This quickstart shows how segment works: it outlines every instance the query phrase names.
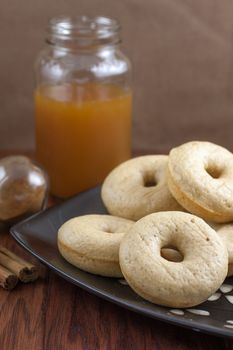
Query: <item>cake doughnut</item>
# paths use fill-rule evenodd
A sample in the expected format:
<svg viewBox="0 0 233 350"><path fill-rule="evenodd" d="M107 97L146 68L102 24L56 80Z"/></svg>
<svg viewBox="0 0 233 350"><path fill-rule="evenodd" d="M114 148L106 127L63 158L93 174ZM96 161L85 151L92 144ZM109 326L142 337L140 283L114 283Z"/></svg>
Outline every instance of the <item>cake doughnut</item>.
<svg viewBox="0 0 233 350"><path fill-rule="evenodd" d="M188 213L180 212L161 212L148 215L135 223L121 241L119 253L120 266L123 274L128 283L135 292L147 300L157 304L177 308L182 308L191 307L204 301L220 287L226 276L228 267L228 258L227 251L222 241L214 230L200 218ZM183 258L182 262L172 262L165 259L161 256L161 249L168 246L172 246L182 254Z"/></svg>
<svg viewBox="0 0 233 350"><path fill-rule="evenodd" d="M167 186L166 175L168 156L164 155L149 155L131 159L119 165L108 175L103 184L101 193L102 199L107 209L110 214L133 220L137 220L151 213L160 211L171 210L183 210L182 208L172 196Z"/></svg>
<svg viewBox="0 0 233 350"><path fill-rule="evenodd" d="M92 215L86 215L73 218L64 223L60 228L58 232L58 248L62 256L71 264L85 271L99 275L113 277L122 277L122 275L119 264L119 248L120 242L124 235L135 222L126 219L107 215Z"/></svg>
<svg viewBox="0 0 233 350"><path fill-rule="evenodd" d="M188 211L210 221L219 222L229 222L233 220L233 154L224 148L209 142L194 141L186 143L176 148L172 149L169 155L168 168L168 185L171 192L178 202Z"/></svg>
<svg viewBox="0 0 233 350"><path fill-rule="evenodd" d="M233 223L230 223L226 224L210 224L215 230L223 241L227 249L228 253L228 276L232 276L233 274Z"/></svg>
<svg viewBox="0 0 233 350"><path fill-rule="evenodd" d="M232 263L228 265L228 274L227 275L228 277L233 276L233 263Z"/></svg>
<svg viewBox="0 0 233 350"><path fill-rule="evenodd" d="M227 249L228 255L228 271L227 275L228 277L233 275L233 223L221 224L207 222L218 234L220 238L221 238ZM170 261L177 262L183 261L182 260L182 255L176 250L168 247L161 250L161 256Z"/></svg>

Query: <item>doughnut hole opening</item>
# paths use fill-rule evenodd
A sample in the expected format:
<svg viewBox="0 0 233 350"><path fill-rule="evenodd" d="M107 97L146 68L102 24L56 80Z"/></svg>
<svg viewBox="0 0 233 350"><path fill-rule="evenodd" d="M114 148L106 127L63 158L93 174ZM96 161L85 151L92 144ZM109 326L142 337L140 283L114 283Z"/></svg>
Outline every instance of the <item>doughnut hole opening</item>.
<svg viewBox="0 0 233 350"><path fill-rule="evenodd" d="M180 252L178 248L172 245L168 245L163 247L162 247L160 252L161 256L162 257L167 260L173 262L182 262L184 258L183 254Z"/></svg>
<svg viewBox="0 0 233 350"><path fill-rule="evenodd" d="M143 174L143 186L146 187L153 187L157 185L157 181L156 181L154 173L147 172Z"/></svg>
<svg viewBox="0 0 233 350"><path fill-rule="evenodd" d="M223 171L222 167L219 166L215 164L210 164L212 163L208 164L205 168L206 172L213 178L216 179L220 178L223 172Z"/></svg>
<svg viewBox="0 0 233 350"><path fill-rule="evenodd" d="M109 228L105 228L103 231L107 233L116 233L116 229L115 231L112 227L107 227Z"/></svg>
<svg viewBox="0 0 233 350"><path fill-rule="evenodd" d="M106 226L102 226L101 229L102 231L108 234L116 233L117 229L116 231L116 228L111 226L105 225Z"/></svg>

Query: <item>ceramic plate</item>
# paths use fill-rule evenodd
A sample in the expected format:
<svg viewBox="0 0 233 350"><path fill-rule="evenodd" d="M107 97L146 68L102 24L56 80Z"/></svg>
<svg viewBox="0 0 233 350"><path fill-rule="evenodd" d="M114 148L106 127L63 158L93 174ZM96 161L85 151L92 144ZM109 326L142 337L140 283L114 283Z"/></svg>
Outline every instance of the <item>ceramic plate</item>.
<svg viewBox="0 0 233 350"><path fill-rule="evenodd" d="M51 208L35 215L25 220L11 228L11 233L16 240L21 245L46 265L64 278L80 287L105 299L127 308L131 310L153 318L173 324L217 335L233 337L233 278L228 278L220 290L216 293L206 302L194 308L181 310L182 309L171 309L153 304L144 300L132 291L125 281L117 279L100 277L82 271L74 267L64 260L58 251L56 241L58 228L66 221L72 217L87 214L105 214L106 212L100 197L100 187L98 187L82 193L57 206Z"/></svg>

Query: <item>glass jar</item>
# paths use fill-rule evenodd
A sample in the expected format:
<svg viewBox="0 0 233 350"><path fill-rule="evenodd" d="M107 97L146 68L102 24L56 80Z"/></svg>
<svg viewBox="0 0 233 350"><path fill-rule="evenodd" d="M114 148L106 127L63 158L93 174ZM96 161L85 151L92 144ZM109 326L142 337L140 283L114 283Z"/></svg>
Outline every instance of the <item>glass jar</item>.
<svg viewBox="0 0 233 350"><path fill-rule="evenodd" d="M119 33L120 29L119 24L116 20L103 17L90 18L85 16L72 18L64 17L52 19L49 24L47 34L46 47L39 55L36 62L36 80L35 103L36 125L36 154L38 162L46 169L49 175L51 184L51 193L59 197L67 197L101 183L110 170L120 163L130 158L131 150L131 118L132 110L131 69L130 62L119 48L120 38Z"/></svg>

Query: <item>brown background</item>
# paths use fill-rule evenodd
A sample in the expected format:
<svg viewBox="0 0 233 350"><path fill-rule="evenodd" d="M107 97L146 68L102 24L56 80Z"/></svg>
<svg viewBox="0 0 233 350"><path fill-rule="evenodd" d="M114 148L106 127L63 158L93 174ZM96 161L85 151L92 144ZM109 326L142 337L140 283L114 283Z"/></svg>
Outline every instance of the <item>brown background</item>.
<svg viewBox="0 0 233 350"><path fill-rule="evenodd" d="M134 84L135 96L134 119L134 133L133 148L148 151L152 149L165 149L189 139L208 139L233 148L232 136L233 126L233 3L229 0L184 0L123 0L119 1L109 0L33 0L27 1L9 0L0 0L0 41L1 45L0 62L0 149L33 148L34 144L33 123L33 64L35 56L43 44L44 30L48 19L52 16L64 14L100 14L118 17L123 27L124 48L134 65Z"/></svg>

